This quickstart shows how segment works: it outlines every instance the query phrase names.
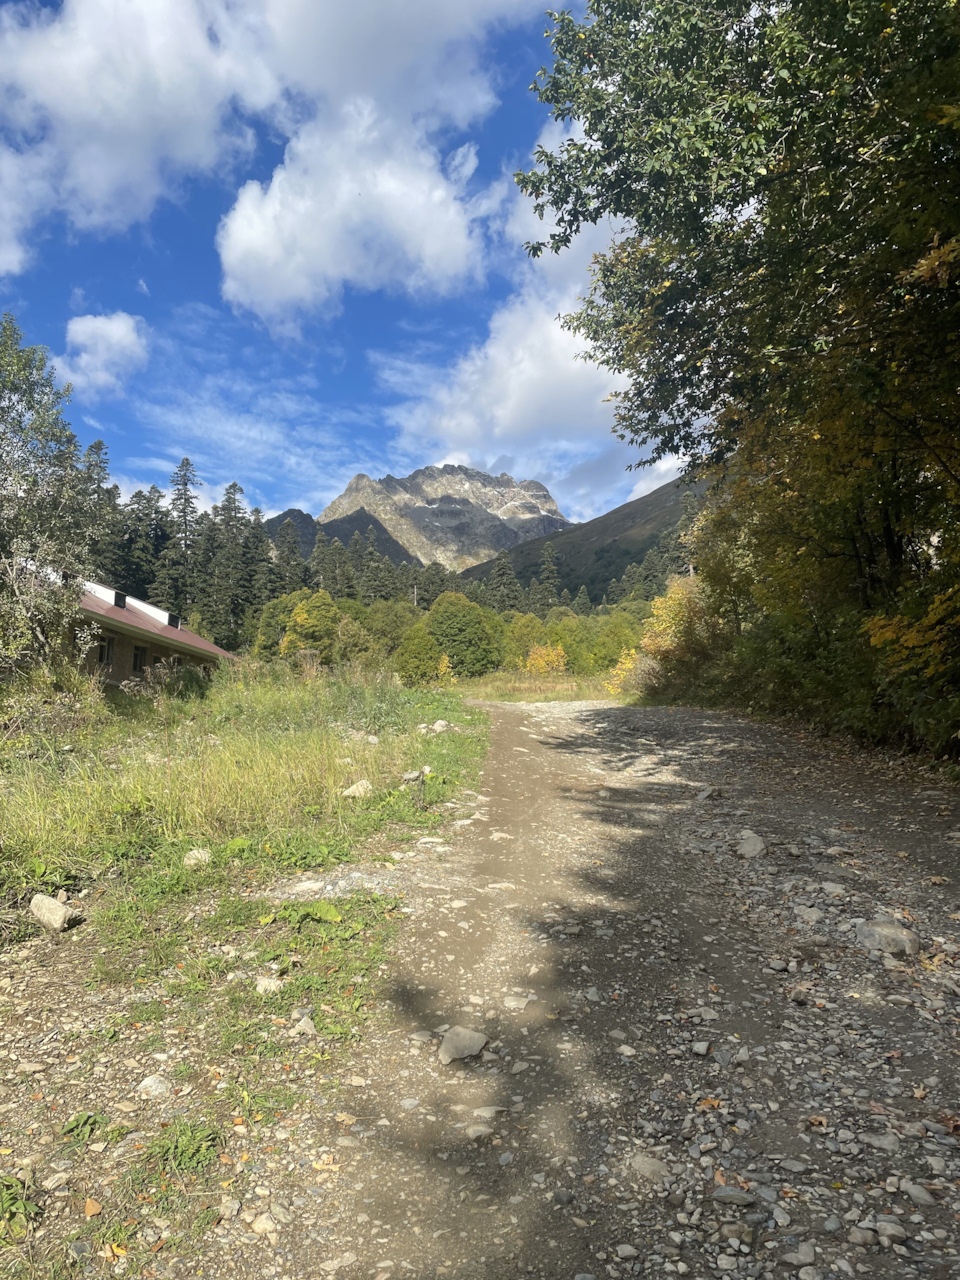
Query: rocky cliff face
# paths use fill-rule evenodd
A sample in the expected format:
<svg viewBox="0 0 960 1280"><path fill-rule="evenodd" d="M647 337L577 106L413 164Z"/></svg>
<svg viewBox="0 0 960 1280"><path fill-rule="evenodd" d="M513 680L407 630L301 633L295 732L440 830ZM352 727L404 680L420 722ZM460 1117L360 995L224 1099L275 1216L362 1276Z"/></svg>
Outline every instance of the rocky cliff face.
<svg viewBox="0 0 960 1280"><path fill-rule="evenodd" d="M354 477L343 494L330 503L319 519L323 523L341 519L362 508L373 515L396 541L425 564L435 560L457 571L492 558L501 550L511 548L522 542L565 529L569 526L546 487L535 481L518 482L505 473L495 477L470 468L448 464L423 468L406 477L387 476L377 481L362 473Z"/></svg>

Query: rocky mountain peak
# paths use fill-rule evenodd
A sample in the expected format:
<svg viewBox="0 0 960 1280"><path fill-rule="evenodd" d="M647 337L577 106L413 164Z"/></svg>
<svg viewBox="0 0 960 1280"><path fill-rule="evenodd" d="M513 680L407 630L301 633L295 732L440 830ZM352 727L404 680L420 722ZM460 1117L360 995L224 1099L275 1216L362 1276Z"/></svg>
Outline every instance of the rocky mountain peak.
<svg viewBox="0 0 960 1280"><path fill-rule="evenodd" d="M424 563L438 561L451 569L460 570L484 561L522 542L562 530L570 525L545 486L534 480L517 481L505 472L496 476L458 464L422 467L405 477L386 476L376 481L362 472L353 477L343 493L329 504L320 517L321 524L344 518L361 508L372 514L396 541Z"/></svg>

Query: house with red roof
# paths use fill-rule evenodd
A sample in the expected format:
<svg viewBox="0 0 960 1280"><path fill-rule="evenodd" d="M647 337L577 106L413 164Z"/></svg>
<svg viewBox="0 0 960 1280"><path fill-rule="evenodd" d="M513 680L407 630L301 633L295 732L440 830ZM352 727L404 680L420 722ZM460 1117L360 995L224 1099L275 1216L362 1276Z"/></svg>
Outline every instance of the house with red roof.
<svg viewBox="0 0 960 1280"><path fill-rule="evenodd" d="M129 680L143 679L151 668L165 661L172 665L188 664L209 669L233 655L184 627L179 616L98 583L85 582L80 608L82 623L93 630L96 638L86 657L86 665L91 674L99 674L108 684L120 684Z"/></svg>

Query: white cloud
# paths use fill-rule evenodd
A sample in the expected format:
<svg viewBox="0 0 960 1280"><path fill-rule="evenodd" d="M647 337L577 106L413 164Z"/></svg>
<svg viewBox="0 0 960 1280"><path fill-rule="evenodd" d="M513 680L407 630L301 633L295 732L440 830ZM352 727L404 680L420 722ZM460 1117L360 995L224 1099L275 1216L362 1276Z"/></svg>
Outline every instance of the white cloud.
<svg viewBox="0 0 960 1280"><path fill-rule="evenodd" d="M466 127L494 103L490 81L479 61L480 42L494 26L539 14L541 0L477 0L469 5L442 0L355 0L347 6L299 0L66 0L56 10L25 2L0 5L0 58L4 115L0 146L0 274L21 271L29 264L33 228L47 216L59 214L80 231L111 232L148 217L160 198L176 196L184 177L235 170L257 144L252 125L261 124L291 140L286 156L267 186L245 185L223 231L227 295L272 315L281 306L324 305L343 281L371 288L379 268L388 286L443 288L474 270L479 246L463 196L471 163L462 149L444 173L433 140L443 130ZM306 282L294 288L293 271L285 268L285 291L269 280L273 236L286 245L308 240L298 251ZM353 244L372 248L374 262L362 271ZM359 176L367 198L348 198ZM335 261L345 245L344 273L338 278Z"/></svg>
<svg viewBox="0 0 960 1280"><path fill-rule="evenodd" d="M61 380L71 382L79 395L94 398L101 395L119 394L128 375L145 366L148 360L148 328L142 318L120 311L110 314L74 316L68 321L66 329L66 354L55 358L56 367Z"/></svg>
<svg viewBox="0 0 960 1280"><path fill-rule="evenodd" d="M380 117L374 103L354 101L333 121L311 121L288 145L283 162L266 185L251 180L240 191L235 205L222 222L218 236L226 299L274 321L295 312L334 305L344 284L361 289L402 288L411 293L430 291L442 293L476 274L483 247L463 190L477 159L471 147L458 149L449 159L444 174L441 156L423 135Z"/></svg>

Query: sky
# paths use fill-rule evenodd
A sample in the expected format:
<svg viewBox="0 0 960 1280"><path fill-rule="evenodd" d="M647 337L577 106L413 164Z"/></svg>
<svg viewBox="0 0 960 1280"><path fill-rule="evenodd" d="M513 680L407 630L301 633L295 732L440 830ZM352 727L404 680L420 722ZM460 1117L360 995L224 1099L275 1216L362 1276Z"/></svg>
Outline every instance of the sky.
<svg viewBox="0 0 960 1280"><path fill-rule="evenodd" d="M356 472L402 475L421 465L455 462L546 483L570 519L588 519L668 479L668 470L627 471L637 452L611 437L613 376L577 356L583 346L558 320L587 288L590 256L608 244L614 229L601 223L561 254L530 260L522 244L544 232L511 175L530 166L537 142L553 145L565 135L528 87L549 56L543 0L203 0L0 0L0 311L12 311L29 342L48 346L60 378L74 386L68 416L83 445L103 438L123 493L166 480L183 455L195 461L208 504L234 479L268 515L292 506L318 514Z"/></svg>

